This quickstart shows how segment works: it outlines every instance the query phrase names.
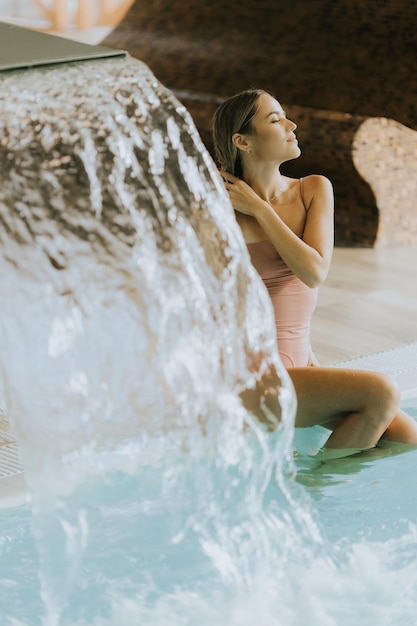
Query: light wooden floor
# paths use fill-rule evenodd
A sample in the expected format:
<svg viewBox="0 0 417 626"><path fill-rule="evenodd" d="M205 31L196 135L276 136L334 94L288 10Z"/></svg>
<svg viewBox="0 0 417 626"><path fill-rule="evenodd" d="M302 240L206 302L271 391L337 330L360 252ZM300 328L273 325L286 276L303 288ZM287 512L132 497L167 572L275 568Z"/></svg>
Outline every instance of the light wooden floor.
<svg viewBox="0 0 417 626"><path fill-rule="evenodd" d="M325 365L397 347L417 340L417 247L373 249L336 248L334 254L329 275L324 285L320 288L318 305L313 317L312 334L313 348L321 364Z"/></svg>

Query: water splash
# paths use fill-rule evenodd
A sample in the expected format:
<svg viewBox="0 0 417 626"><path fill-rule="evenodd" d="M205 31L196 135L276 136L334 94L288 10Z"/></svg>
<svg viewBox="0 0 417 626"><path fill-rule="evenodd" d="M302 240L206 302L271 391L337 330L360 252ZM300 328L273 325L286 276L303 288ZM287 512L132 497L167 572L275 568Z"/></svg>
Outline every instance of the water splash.
<svg viewBox="0 0 417 626"><path fill-rule="evenodd" d="M35 531L40 552L42 591L46 625L94 623L109 614L116 594L149 612L171 594L180 597L228 596L253 584L258 571L279 579L305 533L321 542L308 509L294 498L291 447L295 401L292 387L276 351L272 308L267 293L252 267L220 178L185 109L143 64L128 57L3 75L1 104L1 179L0 192L1 284L5 299L0 326L2 353L0 372L6 407L20 445L31 491Z"/></svg>

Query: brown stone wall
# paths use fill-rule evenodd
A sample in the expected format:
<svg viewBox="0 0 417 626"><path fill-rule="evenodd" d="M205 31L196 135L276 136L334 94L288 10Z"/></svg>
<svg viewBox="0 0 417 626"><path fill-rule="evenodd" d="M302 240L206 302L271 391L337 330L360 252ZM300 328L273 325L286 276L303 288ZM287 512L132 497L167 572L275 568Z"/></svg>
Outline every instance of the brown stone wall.
<svg viewBox="0 0 417 626"><path fill-rule="evenodd" d="M208 116L217 100L249 87L260 87L271 91L283 104L299 125L298 133L303 154L297 161L288 165L288 173L299 176L312 171L326 173L334 184L336 200L336 243L340 245L386 245L387 237L379 240L381 204L380 187L369 180L371 171L364 178L353 159L354 132L369 118L387 118L417 130L417 81L415 76L417 5L415 0L279 0L231 0L227 3L211 0L137 0L122 22L104 41L104 45L125 49L148 65L160 81L173 90L189 109L209 149ZM399 177L391 171L385 152L373 153L373 144L388 147L383 139L375 134L361 151L360 158L375 164L383 163L384 177L395 186ZM405 224L417 223L417 203L401 206L400 193L396 202L397 220L392 221L392 227L403 229ZM415 150L409 152L410 139L403 153L403 162L407 177L411 175L416 156ZM388 151L398 150L397 137L392 136ZM400 239L410 239L415 227L408 227ZM374 125L372 133L385 132ZM391 193L389 183L383 193ZM390 199L384 198L383 203L386 208Z"/></svg>

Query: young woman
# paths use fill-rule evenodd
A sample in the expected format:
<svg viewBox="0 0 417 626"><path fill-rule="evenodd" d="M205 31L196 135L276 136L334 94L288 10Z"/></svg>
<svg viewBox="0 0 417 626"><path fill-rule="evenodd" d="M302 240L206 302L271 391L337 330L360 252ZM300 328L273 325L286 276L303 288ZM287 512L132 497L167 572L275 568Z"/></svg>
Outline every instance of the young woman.
<svg viewBox="0 0 417 626"><path fill-rule="evenodd" d="M318 364L311 349L310 338L311 318L316 304L318 287L327 277L333 249L333 212L334 204L332 186L325 176L312 175L302 179L293 179L283 176L280 171L281 164L297 157L301 154L295 133L296 124L288 119L280 104L270 95L260 90L249 90L226 100L215 113L213 129L216 153L230 198L254 265L263 279L274 305L278 345L283 364L288 367Z"/></svg>
<svg viewBox="0 0 417 626"><path fill-rule="evenodd" d="M301 155L295 132L296 124L288 119L280 103L270 94L262 90L246 90L224 101L216 111L213 120L213 134L216 157L253 263L263 279L271 297L275 313L279 353L293 382L297 397L296 427L305 427L320 424L333 430L325 446L336 448L363 449L375 446L382 437L392 441L417 444L417 423L398 408L399 392L392 380L378 373L308 366L317 364L310 345L310 321L316 304L318 287L327 277L333 249L333 214L334 204L332 186L325 176L313 175L299 180L283 176L279 170L282 164Z"/></svg>

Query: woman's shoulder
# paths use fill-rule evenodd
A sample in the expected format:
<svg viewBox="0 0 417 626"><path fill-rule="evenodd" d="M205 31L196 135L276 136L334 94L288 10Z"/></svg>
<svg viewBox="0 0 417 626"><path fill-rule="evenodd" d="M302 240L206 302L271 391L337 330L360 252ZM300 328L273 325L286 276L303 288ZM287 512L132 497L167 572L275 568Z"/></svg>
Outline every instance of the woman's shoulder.
<svg viewBox="0 0 417 626"><path fill-rule="evenodd" d="M300 179L300 183L305 187L310 189L321 188L328 188L332 189L332 184L330 180L326 176L319 174L312 174L307 176Z"/></svg>
<svg viewBox="0 0 417 626"><path fill-rule="evenodd" d="M287 178L289 183L289 187L295 189L296 189L298 186L302 197L306 195L310 197L319 191L322 190L333 192L333 187L331 182L326 176L319 174L311 174L304 177L298 178Z"/></svg>
<svg viewBox="0 0 417 626"><path fill-rule="evenodd" d="M322 206L323 202L333 204L333 187L331 182L325 175L313 174L300 179L300 188L302 199L307 212L312 204L313 199L317 199Z"/></svg>

